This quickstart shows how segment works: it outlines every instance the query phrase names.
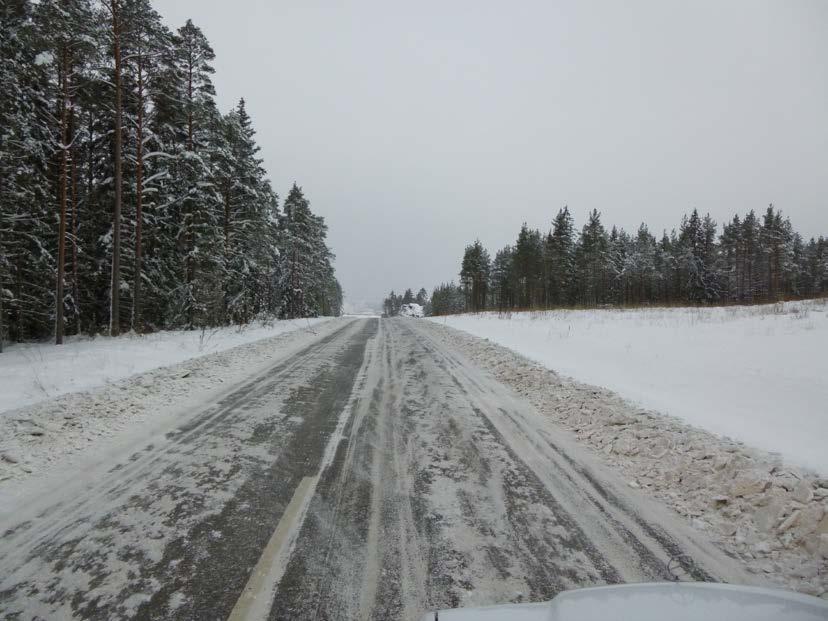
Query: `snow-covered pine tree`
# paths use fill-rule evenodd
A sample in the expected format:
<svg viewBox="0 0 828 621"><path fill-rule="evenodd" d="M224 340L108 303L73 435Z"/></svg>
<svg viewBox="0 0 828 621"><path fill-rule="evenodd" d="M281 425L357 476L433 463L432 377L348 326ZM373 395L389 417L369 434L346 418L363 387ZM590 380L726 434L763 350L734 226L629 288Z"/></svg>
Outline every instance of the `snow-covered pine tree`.
<svg viewBox="0 0 828 621"><path fill-rule="evenodd" d="M624 269L625 278L626 304L644 304L654 299L656 289L655 274L656 239L649 233L646 224L642 223L639 228L635 238L631 241Z"/></svg>
<svg viewBox="0 0 828 621"><path fill-rule="evenodd" d="M463 312L465 305L465 295L462 288L453 282L448 283L444 283L438 286L433 290L431 300L431 311L433 315L440 315L458 313Z"/></svg>
<svg viewBox="0 0 828 621"><path fill-rule="evenodd" d="M121 253L121 241L123 189L123 112L122 45L123 21L122 0L102 0L103 5L109 13L108 22L112 25L108 30L110 37L112 56L113 124L112 132L113 138L112 158L114 171L113 185L114 189L112 213L112 254L110 284L110 311L109 330L110 336L118 336L120 332Z"/></svg>
<svg viewBox="0 0 828 621"><path fill-rule="evenodd" d="M550 233L542 241L542 263L537 263L533 249L540 241L540 234L523 224L518 239L522 254L509 247L498 252L492 264L489 287L488 304L501 310L543 305L551 308L562 303L556 292L564 291L564 302L591 306L603 304L694 303L717 303L723 301L767 301L784 297L817 296L828 290L828 261L825 238L812 239L806 244L787 219L771 205L760 222L753 210L744 217L734 216L717 238L717 224L708 214L703 217L696 210L683 218L679 230L665 231L658 242L643 222L634 238L615 226L608 236L597 211L593 210L573 250L571 218L566 208L559 211ZM473 310L468 273L469 257L467 253L461 266L461 292L465 295L465 310ZM436 288L435 314L445 312L451 290L444 284Z"/></svg>
<svg viewBox="0 0 828 621"><path fill-rule="evenodd" d="M172 259L178 257L179 266L167 265L165 287L168 293L165 324L189 327L218 323L223 313L223 287L224 283L223 254L213 250L222 248L221 219L223 208L220 195L214 181L213 158L216 151L227 147L222 144L221 120L214 101L215 91L210 77L214 71L211 65L215 54L200 29L189 20L175 33L157 81L157 109L153 130L161 141L169 173L159 186L159 208L165 211L162 237L175 240L175 249L164 254Z"/></svg>
<svg viewBox="0 0 828 621"><path fill-rule="evenodd" d="M249 320L258 314L275 314L283 309L278 273L280 236L277 199L258 160L250 122L243 104L223 119L216 110L210 78L213 53L202 33L189 22L173 36L146 0L11 0L0 5L0 197L0 339L26 340L54 334L56 342L82 329L93 334L127 325L140 330ZM323 219L312 216L308 240L313 247L306 312L340 313L342 290L334 276ZM120 44L121 103L116 102L115 42ZM226 213L219 183L232 178L230 213ZM120 201L122 222L118 225L114 207ZM120 113L122 132L114 131ZM122 268L112 270L119 254ZM238 288L228 297L228 284ZM115 198L121 184L121 201Z"/></svg>
<svg viewBox="0 0 828 621"><path fill-rule="evenodd" d="M761 262L761 248L759 239L760 227L755 213L752 209L742 221L742 260L743 264L741 288L745 301L752 301L762 295L759 270Z"/></svg>
<svg viewBox="0 0 828 621"><path fill-rule="evenodd" d="M324 316L340 316L342 313L343 295L343 291L340 284L333 274L333 269L327 281L321 305L320 314Z"/></svg>
<svg viewBox="0 0 828 621"><path fill-rule="evenodd" d="M51 112L46 95L47 64L51 62L51 53L42 49L33 20L33 5L27 0L5 2L0 9L0 83L4 84L0 98L0 342L5 338L14 341L36 338L51 333L54 299L55 252L52 243L56 238L54 227L54 202L49 192L51 186L48 168Z"/></svg>
<svg viewBox="0 0 828 621"><path fill-rule="evenodd" d="M628 276L626 272L631 246L629 235L622 229L613 226L609 236L608 243L607 263L608 273L607 290L606 294L608 302L615 304L622 304L627 302L627 294L626 287Z"/></svg>
<svg viewBox="0 0 828 621"><path fill-rule="evenodd" d="M717 261L716 234L716 224L707 213L703 219L695 208L690 216L683 219L679 235L679 244L681 251L679 258L679 264L685 296L688 301L695 302L710 302L718 300L720 296L719 277L716 270Z"/></svg>
<svg viewBox="0 0 828 621"><path fill-rule="evenodd" d="M489 254L478 238L473 244L466 247L461 265L460 280L464 295L466 309L475 312L485 310L488 297L488 289L491 265Z"/></svg>
<svg viewBox="0 0 828 621"><path fill-rule="evenodd" d="M129 233L133 256L131 286L131 307L129 326L140 333L145 329L144 308L149 305L151 324L159 321L155 310L165 302L164 291L157 286L163 279L163 266L167 257L152 251L163 246L160 239L163 229L157 222L164 217L157 210L158 181L167 175L166 159L162 143L154 132L156 106L152 103L160 97L156 84L162 67L163 54L171 47L172 33L161 23L161 18L147 0L123 0L121 12L124 97L124 114L127 120L125 158L130 173L125 180L129 201L135 206L130 210L133 216Z"/></svg>
<svg viewBox="0 0 828 621"><path fill-rule="evenodd" d="M572 294L571 290L572 284L574 261L574 248L575 244L573 222L567 205L563 207L557 214L553 221L552 230L547 238L544 249L545 261L547 265L546 272L548 295L548 303L553 306L559 306L571 302Z"/></svg>
<svg viewBox="0 0 828 621"><path fill-rule="evenodd" d="M803 263L805 272L803 286L803 295L809 296L816 296L822 293L828 292L828 239L821 237L817 239L812 237L805 246Z"/></svg>
<svg viewBox="0 0 828 621"><path fill-rule="evenodd" d="M73 290L66 294L66 250L68 219L76 216L76 194L73 183L75 167L72 159L75 143L76 99L84 81L82 72L97 52L98 42L93 8L89 0L44 0L34 6L33 16L39 60L46 71L45 95L50 109L45 120L51 135L48 145L53 184L56 230L54 253L56 266L54 306L55 343L62 343L65 330L64 310L68 307L74 312L77 302L72 296Z"/></svg>
<svg viewBox="0 0 828 621"><path fill-rule="evenodd" d="M586 306L593 306L606 303L608 249L609 243L607 233L601 221L601 215L596 209L590 213L588 222L584 226L576 246L575 257L575 275L577 280L578 302Z"/></svg>
<svg viewBox="0 0 828 621"><path fill-rule="evenodd" d="M225 150L215 153L216 182L223 204L224 302L225 320L236 322L245 322L258 313L268 311L273 295L271 289L276 278L277 262L277 232L273 218L278 216L276 209L278 200L266 177L254 138L255 132L242 99L237 107L222 119Z"/></svg>
<svg viewBox="0 0 828 621"><path fill-rule="evenodd" d="M281 316L288 318L315 316L321 313L326 292L330 288L333 275L331 264L333 256L326 244L327 229L323 218L314 215L300 187L294 184L283 206L283 212L280 216L280 247L281 251L280 284L282 301Z"/></svg>
<svg viewBox="0 0 828 621"><path fill-rule="evenodd" d="M515 307L515 294L513 260L513 251L512 247L508 245L496 252L495 257L492 263L490 279L491 283L490 287L492 298L492 306L497 308L502 311Z"/></svg>
<svg viewBox="0 0 828 621"><path fill-rule="evenodd" d="M736 301L742 299L741 282L741 276L743 265L741 260L742 252L742 229L741 220L736 213L730 223L725 223L719 239L720 257L720 276L727 293L727 300Z"/></svg>
<svg viewBox="0 0 828 621"><path fill-rule="evenodd" d="M543 286L542 277L542 260L543 248L540 231L536 229L530 229L525 222L521 228L514 248L513 263L517 286L517 304L522 308L529 308L541 305Z"/></svg>

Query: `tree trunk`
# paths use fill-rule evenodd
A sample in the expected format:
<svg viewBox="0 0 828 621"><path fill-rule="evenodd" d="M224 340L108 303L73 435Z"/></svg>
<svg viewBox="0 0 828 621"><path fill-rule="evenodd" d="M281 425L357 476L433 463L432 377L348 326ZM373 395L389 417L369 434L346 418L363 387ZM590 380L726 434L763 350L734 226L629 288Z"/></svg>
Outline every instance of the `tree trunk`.
<svg viewBox="0 0 828 621"><path fill-rule="evenodd" d="M78 256L78 191L77 168L77 157L76 148L73 146L70 152L71 170L71 217L72 271L72 292L75 334L79 334L81 330L80 322L79 301L79 279ZM71 105L69 119L70 135L74 136L75 132L75 123L74 104Z"/></svg>
<svg viewBox="0 0 828 621"><path fill-rule="evenodd" d="M194 151L193 124L193 113L192 109L193 103L193 68L194 60L191 53L188 59L188 95L187 118L188 128L187 151Z"/></svg>
<svg viewBox="0 0 828 621"><path fill-rule="evenodd" d="M116 336L120 335L120 238L121 216L122 186L122 99L120 34L119 0L111 0L114 53L115 118L114 153L114 185L115 193L113 213L113 245L111 287L110 325L110 336Z"/></svg>
<svg viewBox="0 0 828 621"><path fill-rule="evenodd" d="M141 332L141 289L142 267L142 232L143 160L143 120L144 108L143 85L142 58L139 53L137 61L138 79L138 100L136 142L136 209L134 286L133 297L132 329Z"/></svg>
<svg viewBox="0 0 828 621"><path fill-rule="evenodd" d="M2 271L0 271L0 353L3 353L4 335L4 311L3 307L4 291L3 285L4 281ZM2 224L2 220L0 220L0 249L2 249L2 235L3 231ZM0 153L3 153L3 146L2 133L0 133Z"/></svg>
<svg viewBox="0 0 828 621"><path fill-rule="evenodd" d="M69 56L67 44L63 43L61 53L62 79L60 121L60 129L61 143L60 147L59 188L59 224L56 296L55 303L56 307L55 338L56 345L63 345L64 329L64 286L67 191L67 150L69 141L68 132L69 70Z"/></svg>
<svg viewBox="0 0 828 621"><path fill-rule="evenodd" d="M2 284L4 283L0 279L0 353L3 353L4 335L4 316L3 301L4 295L3 288Z"/></svg>
<svg viewBox="0 0 828 621"><path fill-rule="evenodd" d="M194 280L194 266L193 262L194 242L194 224L195 210L190 199L185 202L186 207L185 218L186 226L185 235L186 257L186 273L185 280L188 286L191 298L188 304L188 319L189 327L193 326L192 292L192 284ZM193 99L193 65L194 61L191 50L188 60L187 113L188 134L187 143L187 151L194 152L193 127L193 115L192 111Z"/></svg>
<svg viewBox="0 0 828 621"><path fill-rule="evenodd" d="M4 319L4 312L3 303L4 295L3 278L0 278L0 353L4 352L3 351L4 337L4 328L5 324ZM0 226L0 237L2 234L2 226ZM2 149L2 145L0 142L0 150ZM2 244L0 244L0 248L2 248ZM0 275L2 275L1 271Z"/></svg>
<svg viewBox="0 0 828 621"><path fill-rule="evenodd" d="M230 227L231 217L230 194L229 189L225 189L224 196L225 217L224 220L224 234L225 256L229 255L230 241Z"/></svg>

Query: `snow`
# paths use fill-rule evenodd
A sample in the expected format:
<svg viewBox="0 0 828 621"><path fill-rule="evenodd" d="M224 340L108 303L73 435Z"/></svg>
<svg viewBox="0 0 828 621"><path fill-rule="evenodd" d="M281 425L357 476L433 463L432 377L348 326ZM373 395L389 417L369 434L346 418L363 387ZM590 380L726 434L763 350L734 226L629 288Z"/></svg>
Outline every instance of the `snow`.
<svg viewBox="0 0 828 621"><path fill-rule="evenodd" d="M589 384L603 386L647 408L678 417L691 424L768 451L780 453L786 460L828 474L828 300L746 307L615 310L569 310L501 315L494 313L440 317L433 320L503 345L561 374Z"/></svg>
<svg viewBox="0 0 828 621"><path fill-rule="evenodd" d="M257 377L314 342L336 332L354 320L340 319L280 322L281 331L271 330L268 337L189 358L169 366L157 366L147 371L112 381L88 391L72 392L0 415L0 519L15 506L11 499L42 493L52 474L83 472L103 460L120 459L126 451L134 451L135 446L152 443L156 434L164 435L175 429L196 412L215 404L229 391L236 390L241 383Z"/></svg>
<svg viewBox="0 0 828 621"><path fill-rule="evenodd" d="M403 304L400 310L400 315L406 317L411 317L420 318L424 316L424 313L422 305L415 303L410 303L408 304Z"/></svg>
<svg viewBox="0 0 828 621"><path fill-rule="evenodd" d="M11 345L0 356L0 417L6 412L68 393L90 390L147 371L180 363L190 359L226 350L233 347L315 325L328 320L328 318L276 321L266 324L226 327L202 331L163 331L146 335L130 334L115 338L105 337L69 337L61 347L48 343Z"/></svg>
<svg viewBox="0 0 828 621"><path fill-rule="evenodd" d="M50 52L46 51L40 53L35 57L34 62L35 65L40 66L51 63L55 57Z"/></svg>
<svg viewBox="0 0 828 621"><path fill-rule="evenodd" d="M417 327L427 328L435 341L453 348L533 405L546 422L529 434L579 456L577 461L584 465L591 463L583 448L602 464L590 466L594 472L603 468L620 476L624 486L642 492L669 507L693 529L713 539L730 556L741 561L753 576L761 576L777 586L820 597L828 591L828 545L823 553L822 542L828 543L828 492L828 479L784 463L781 457L691 425L678 418L643 409L609 390L569 379L499 344L435 322L424 322ZM583 496L588 497L589 482L582 483ZM667 524L670 520L656 519L655 523Z"/></svg>

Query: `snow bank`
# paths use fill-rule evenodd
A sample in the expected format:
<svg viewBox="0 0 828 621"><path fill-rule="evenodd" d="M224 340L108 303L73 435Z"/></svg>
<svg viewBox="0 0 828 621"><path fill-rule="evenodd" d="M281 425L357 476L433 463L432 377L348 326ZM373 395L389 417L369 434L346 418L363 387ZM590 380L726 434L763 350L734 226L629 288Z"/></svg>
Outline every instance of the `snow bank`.
<svg viewBox="0 0 828 621"><path fill-rule="evenodd" d="M0 416L5 412L68 393L89 390L133 375L274 336L327 321L327 317L229 327L200 331L164 331L142 336L132 334L116 338L104 337L70 337L62 347L51 344L26 344L9 346L0 356Z"/></svg>
<svg viewBox="0 0 828 621"><path fill-rule="evenodd" d="M781 453L789 461L828 474L828 300L749 307L562 311L499 315L494 313L440 317L433 320L501 344L557 372L587 383L607 387L629 400L765 450Z"/></svg>

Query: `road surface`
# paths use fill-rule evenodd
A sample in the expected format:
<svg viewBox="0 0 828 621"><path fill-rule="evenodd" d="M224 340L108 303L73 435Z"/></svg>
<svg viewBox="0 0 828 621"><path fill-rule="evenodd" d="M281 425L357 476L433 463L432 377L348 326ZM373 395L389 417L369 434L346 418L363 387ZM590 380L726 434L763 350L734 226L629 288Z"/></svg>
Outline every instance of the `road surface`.
<svg viewBox="0 0 828 621"><path fill-rule="evenodd" d="M521 399L436 338L422 319L355 319L223 395L217 402L182 413L178 425L132 451L83 472L30 502L0 526L0 617L15 619L322 619L362 620L415 619L427 609L549 599L563 589L598 584L672 579L747 581L736 563L604 468Z"/></svg>

